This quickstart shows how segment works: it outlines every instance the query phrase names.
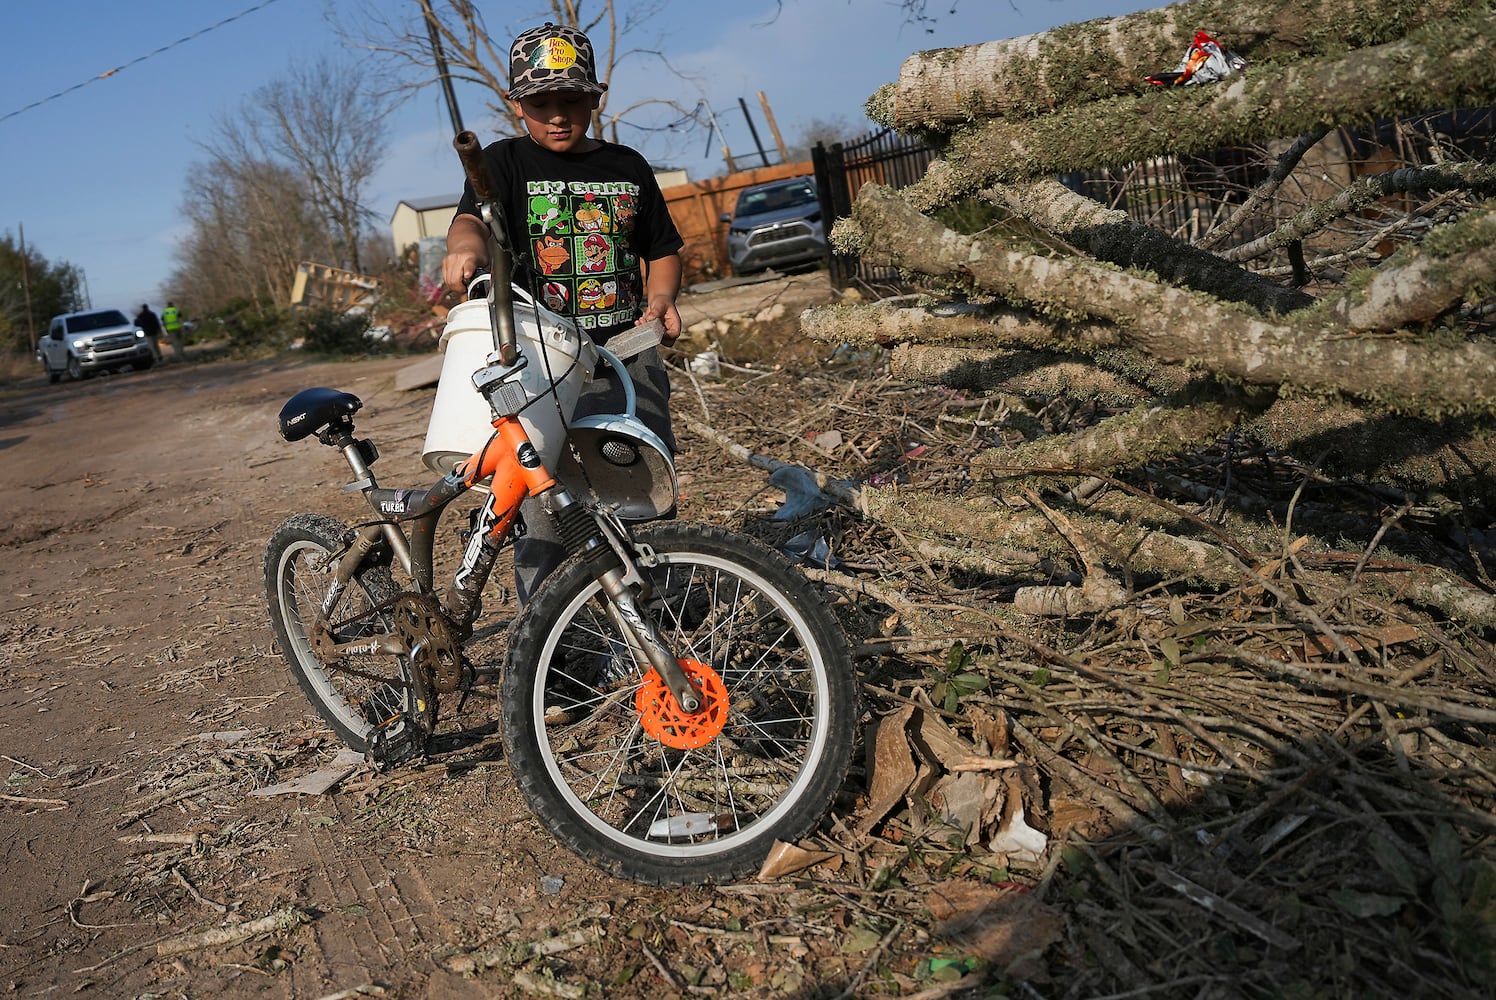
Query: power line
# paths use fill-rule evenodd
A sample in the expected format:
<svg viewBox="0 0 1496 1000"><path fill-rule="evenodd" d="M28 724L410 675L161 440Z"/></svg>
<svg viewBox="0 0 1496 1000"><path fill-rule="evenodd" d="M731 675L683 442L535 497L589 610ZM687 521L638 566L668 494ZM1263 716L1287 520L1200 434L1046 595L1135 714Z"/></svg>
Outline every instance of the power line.
<svg viewBox="0 0 1496 1000"><path fill-rule="evenodd" d="M2 122L67 95L97 81L113 76L120 72L259 10L269 6L279 0L263 0L254 6L167 44L117 67L108 70L96 76L13 111L0 116Z"/></svg>

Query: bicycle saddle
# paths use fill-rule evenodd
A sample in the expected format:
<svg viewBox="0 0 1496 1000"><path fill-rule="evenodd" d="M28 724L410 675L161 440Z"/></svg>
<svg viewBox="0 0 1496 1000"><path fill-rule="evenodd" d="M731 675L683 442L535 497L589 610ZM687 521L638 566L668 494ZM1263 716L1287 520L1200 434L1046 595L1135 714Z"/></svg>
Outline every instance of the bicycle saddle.
<svg viewBox="0 0 1496 1000"><path fill-rule="evenodd" d="M323 387L302 390L289 399L279 412L279 429L281 437L289 442L298 441L336 422L346 423L351 430L351 415L361 409L362 401L351 393Z"/></svg>

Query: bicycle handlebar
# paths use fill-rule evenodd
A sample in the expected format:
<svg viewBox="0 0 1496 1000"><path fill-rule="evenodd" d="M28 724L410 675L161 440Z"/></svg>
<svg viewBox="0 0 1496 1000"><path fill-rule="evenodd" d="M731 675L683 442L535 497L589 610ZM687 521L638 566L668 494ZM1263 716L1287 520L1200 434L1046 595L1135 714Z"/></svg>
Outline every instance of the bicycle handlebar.
<svg viewBox="0 0 1496 1000"><path fill-rule="evenodd" d="M519 359L513 315L513 301L511 287L511 257L502 207L497 197L497 189L484 163L482 145L473 131L465 130L454 136L453 145L462 163L467 180L479 202L480 212L489 231L488 251L491 280L487 299L495 351L504 365L514 365Z"/></svg>
<svg viewBox="0 0 1496 1000"><path fill-rule="evenodd" d="M462 163L467 179L478 199L485 202L493 200L495 191L494 185L482 157L482 145L473 131L464 130L454 137L453 144Z"/></svg>

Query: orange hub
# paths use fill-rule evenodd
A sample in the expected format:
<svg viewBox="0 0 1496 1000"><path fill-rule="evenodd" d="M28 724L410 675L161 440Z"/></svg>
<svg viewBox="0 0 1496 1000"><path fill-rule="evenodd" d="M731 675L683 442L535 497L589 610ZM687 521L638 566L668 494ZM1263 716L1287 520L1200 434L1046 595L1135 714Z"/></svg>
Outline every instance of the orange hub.
<svg viewBox="0 0 1496 1000"><path fill-rule="evenodd" d="M728 712L728 694L720 676L708 665L695 660L681 659L677 661L703 704L697 713L685 713L670 693L656 670L652 669L646 674L636 693L636 706L645 732L666 746L682 750L695 749L705 745L720 734L726 723Z"/></svg>

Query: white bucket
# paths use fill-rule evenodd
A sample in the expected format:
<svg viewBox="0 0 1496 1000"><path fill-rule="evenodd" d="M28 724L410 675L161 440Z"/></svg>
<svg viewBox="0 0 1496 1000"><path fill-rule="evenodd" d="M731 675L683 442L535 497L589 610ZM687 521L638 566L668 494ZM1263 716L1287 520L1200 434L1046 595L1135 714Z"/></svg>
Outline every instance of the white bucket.
<svg viewBox="0 0 1496 1000"><path fill-rule="evenodd" d="M569 320L534 302L516 286L514 316L517 347L528 362L519 381L532 401L518 416L547 467L554 469L561 455L568 424L584 384L591 379L596 362L595 346ZM451 308L440 343L445 356L422 453L423 463L433 471L445 474L479 450L493 433L490 406L472 384L472 373L483 367L494 346L488 305L485 299L471 299Z"/></svg>

